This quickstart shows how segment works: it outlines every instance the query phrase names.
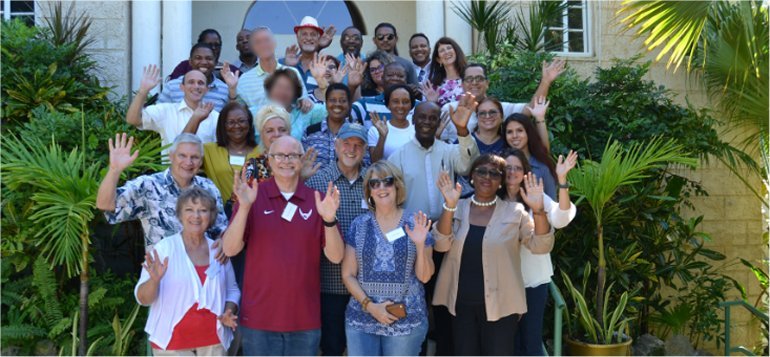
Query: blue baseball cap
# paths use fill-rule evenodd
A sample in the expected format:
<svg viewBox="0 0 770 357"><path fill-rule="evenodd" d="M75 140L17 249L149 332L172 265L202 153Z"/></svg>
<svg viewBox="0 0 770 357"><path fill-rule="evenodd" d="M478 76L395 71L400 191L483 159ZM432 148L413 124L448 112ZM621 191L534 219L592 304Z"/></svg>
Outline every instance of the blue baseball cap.
<svg viewBox="0 0 770 357"><path fill-rule="evenodd" d="M367 133L366 129L363 125L356 123L344 123L337 134L337 138L343 140L353 137L356 137L360 139L365 143L367 143Z"/></svg>

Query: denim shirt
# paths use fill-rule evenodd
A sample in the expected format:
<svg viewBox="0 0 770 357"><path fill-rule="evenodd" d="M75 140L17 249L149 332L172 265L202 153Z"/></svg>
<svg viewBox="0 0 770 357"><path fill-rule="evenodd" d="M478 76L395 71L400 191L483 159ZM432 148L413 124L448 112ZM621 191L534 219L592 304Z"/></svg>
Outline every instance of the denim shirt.
<svg viewBox="0 0 770 357"><path fill-rule="evenodd" d="M356 218L351 225L345 240L347 245L355 248L358 267L357 278L362 288L374 304L386 301L401 302L406 305L407 316L389 325L382 324L368 313L362 310L361 304L352 297L346 309L346 325L366 333L385 336L397 336L410 335L415 328L428 323L427 309L423 284L415 276L415 265L417 257L416 246L406 234L392 242L388 242L378 224L373 213L369 212ZM398 226L414 228L413 214L405 211ZM428 234L425 247L434 245L432 235Z"/></svg>

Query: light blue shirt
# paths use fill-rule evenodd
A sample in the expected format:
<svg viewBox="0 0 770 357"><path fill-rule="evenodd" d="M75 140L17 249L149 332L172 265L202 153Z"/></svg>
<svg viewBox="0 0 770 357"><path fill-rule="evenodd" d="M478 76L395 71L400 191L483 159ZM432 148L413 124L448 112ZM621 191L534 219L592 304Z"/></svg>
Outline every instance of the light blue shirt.
<svg viewBox="0 0 770 357"><path fill-rule="evenodd" d="M308 113L303 113L297 106L293 107L290 113L291 127L291 135L299 141L301 141L307 128L311 125L322 122L328 115L325 105L316 103ZM249 107L250 110L255 118L261 107ZM256 131L256 141L260 143L260 136L258 131Z"/></svg>
<svg viewBox="0 0 770 357"><path fill-rule="evenodd" d="M221 111L224 106L228 101L229 94L227 85L220 79L214 78L214 80L208 87L208 91L204 96L202 100L204 102L209 102L213 104L216 111ZM184 77L184 76L167 81L158 99L158 103L180 103L184 98L184 93L180 86Z"/></svg>
<svg viewBox="0 0 770 357"><path fill-rule="evenodd" d="M265 81L270 74L264 71L260 63L256 67L241 75L238 82L237 89L237 94L249 108L259 108L269 102L264 85ZM307 90L300 74L295 68L287 66L277 63L276 69L289 68L295 71L302 85L302 89L301 98L307 98Z"/></svg>

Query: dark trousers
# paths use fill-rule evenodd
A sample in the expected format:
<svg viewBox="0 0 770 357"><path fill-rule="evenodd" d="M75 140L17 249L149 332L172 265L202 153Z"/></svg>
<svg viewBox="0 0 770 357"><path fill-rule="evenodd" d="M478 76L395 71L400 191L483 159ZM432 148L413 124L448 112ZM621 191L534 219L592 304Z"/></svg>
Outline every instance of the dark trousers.
<svg viewBox="0 0 770 357"><path fill-rule="evenodd" d="M346 348L345 315L346 307L350 299L350 295L333 294L321 293L321 337L320 346L322 355L327 356L340 356L344 353Z"/></svg>
<svg viewBox="0 0 770 357"><path fill-rule="evenodd" d="M455 308L456 315L453 319L452 325L454 332L454 351L456 355L464 356L468 355L505 356L515 355L514 339L510 333L516 331L520 315L515 314L504 317L496 321L487 321L484 303L474 304L465 304L457 302Z"/></svg>
<svg viewBox="0 0 770 357"><path fill-rule="evenodd" d="M436 271L429 281L425 286L427 305L430 311L430 331L427 336L436 342L436 349L435 354L438 356L451 356L455 355L453 345L452 317L448 310L445 306L432 306L433 295L438 274L438 270L440 269L445 253L441 253L434 250L432 257ZM420 355L424 356L427 355L427 337Z"/></svg>
<svg viewBox="0 0 770 357"><path fill-rule="evenodd" d="M523 315L519 323L519 327L515 339L516 351L515 355L540 356L544 356L542 332L543 332L543 323L546 305L549 294L549 284L547 283L531 288L526 288L527 313Z"/></svg>

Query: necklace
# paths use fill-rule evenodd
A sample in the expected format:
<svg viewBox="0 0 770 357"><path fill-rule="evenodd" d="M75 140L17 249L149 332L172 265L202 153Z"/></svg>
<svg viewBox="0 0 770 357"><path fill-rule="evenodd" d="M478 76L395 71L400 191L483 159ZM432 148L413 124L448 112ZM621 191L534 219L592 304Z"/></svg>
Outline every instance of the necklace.
<svg viewBox="0 0 770 357"><path fill-rule="evenodd" d="M471 202L476 205L480 207L487 207L495 205L497 201L497 195L492 201L486 202L480 202L476 200L475 195L472 195L471 198Z"/></svg>

